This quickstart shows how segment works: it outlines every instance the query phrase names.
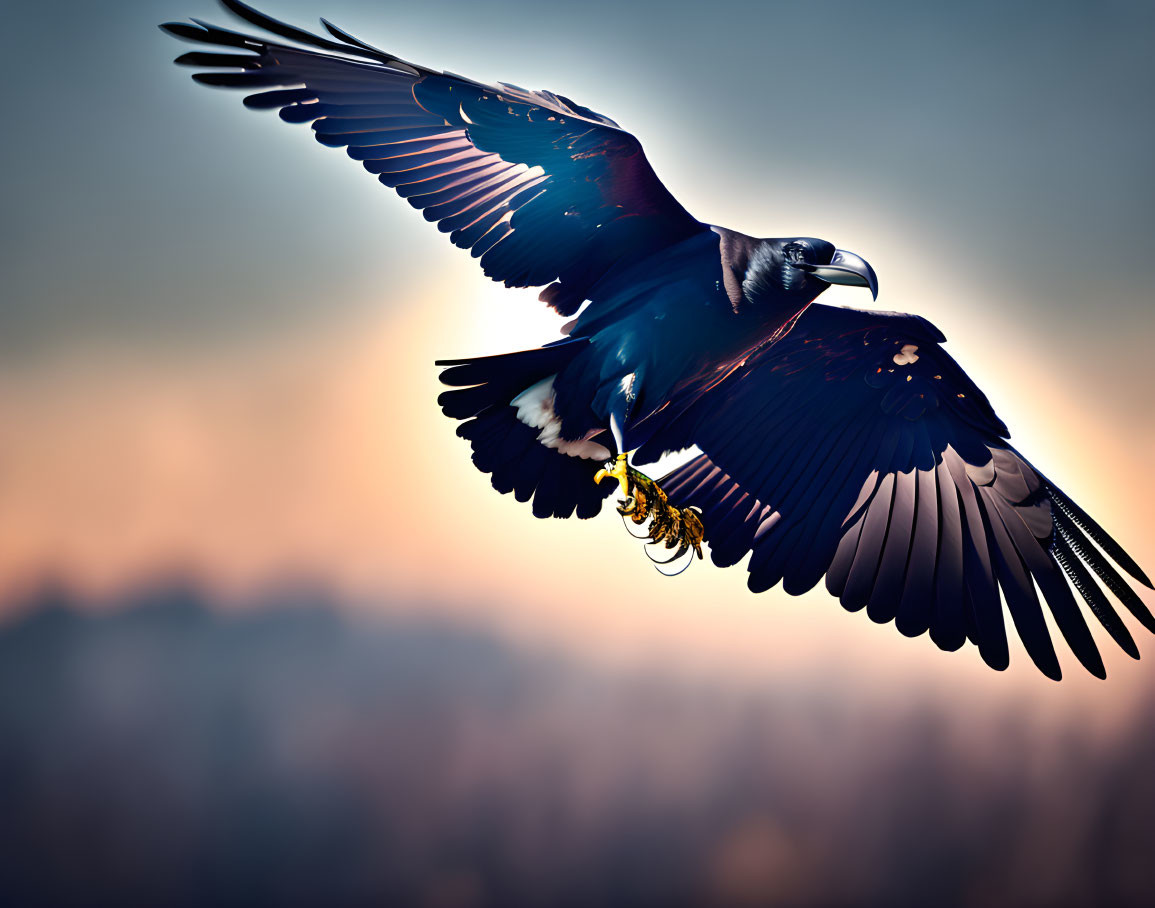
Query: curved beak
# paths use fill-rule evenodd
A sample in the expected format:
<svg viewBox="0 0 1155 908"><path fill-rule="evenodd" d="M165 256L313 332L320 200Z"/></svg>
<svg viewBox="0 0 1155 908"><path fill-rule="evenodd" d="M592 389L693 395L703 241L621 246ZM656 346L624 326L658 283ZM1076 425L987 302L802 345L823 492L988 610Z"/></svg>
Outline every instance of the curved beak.
<svg viewBox="0 0 1155 908"><path fill-rule="evenodd" d="M800 264L796 266L822 280L832 284L868 287L874 299L877 299L878 287L877 278L871 266L866 261L856 254L842 250L836 250L829 265L818 265Z"/></svg>

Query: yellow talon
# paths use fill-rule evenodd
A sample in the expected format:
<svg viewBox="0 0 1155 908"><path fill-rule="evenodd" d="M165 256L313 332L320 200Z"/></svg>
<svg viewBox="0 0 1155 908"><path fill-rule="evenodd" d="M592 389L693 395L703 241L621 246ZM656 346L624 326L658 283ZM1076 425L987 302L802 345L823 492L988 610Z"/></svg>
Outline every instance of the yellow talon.
<svg viewBox="0 0 1155 908"><path fill-rule="evenodd" d="M600 469L594 478L596 483L600 483L604 479L609 478L618 479L623 495L629 496L630 492L629 475L629 470L626 453L621 453L616 456L612 469Z"/></svg>
<svg viewBox="0 0 1155 908"><path fill-rule="evenodd" d="M657 482L628 465L627 454L623 453L616 457L611 467L599 470L594 477L596 484L607 478L617 479L625 499L619 503L618 512L638 526L650 521L648 537L654 544L663 543L667 549L678 549L677 558L691 548L700 560L703 556L701 548L705 534L700 511L697 507L682 508L670 503L664 491Z"/></svg>

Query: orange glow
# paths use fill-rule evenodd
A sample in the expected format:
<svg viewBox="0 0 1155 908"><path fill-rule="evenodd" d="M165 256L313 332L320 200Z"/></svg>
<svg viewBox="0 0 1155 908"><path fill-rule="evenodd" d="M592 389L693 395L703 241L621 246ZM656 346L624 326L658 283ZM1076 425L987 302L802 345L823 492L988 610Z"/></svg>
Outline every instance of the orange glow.
<svg viewBox="0 0 1155 908"><path fill-rule="evenodd" d="M743 571L698 565L674 581L658 576L611 512L593 521L535 521L527 506L495 493L469 462L468 447L438 410L435 358L495 352L552 339L560 321L538 304L477 280L466 260L448 282L369 321L335 324L330 332L209 354L199 350L159 360L91 350L9 376L0 409L4 424L22 427L0 451L6 505L0 517L1 574L14 583L41 573L61 573L86 590L107 591L167 571L185 571L227 591L251 591L283 578L315 578L371 603L380 593L425 603L452 618L617 662L673 662L686 670L785 679L819 672L852 678L869 670L879 691L965 683L978 699L1029 696L1040 710L1065 710L1081 700L1101 718L1101 685L1083 677L1072 659L1062 659L1070 679L1060 687L1038 677L1019 648L1005 676L988 671L970 648L952 656L843 611L820 589L796 600L776 591L755 597L745 589ZM953 342L949 347L987 388L1024 449L1120 538L1142 564L1155 565L1154 539L1145 535L1135 500L1151 499L1152 481L1142 462L1153 441L1151 425L1111 425L1075 387L1063 388L1051 361L1010 335L996 350ZM1105 645L1114 709L1124 713L1148 672ZM1061 416L1036 408L1046 385L1065 402ZM1073 424L1095 443L1069 444ZM946 311L951 301L935 299L928 308ZM429 305L427 299L455 300L451 307Z"/></svg>

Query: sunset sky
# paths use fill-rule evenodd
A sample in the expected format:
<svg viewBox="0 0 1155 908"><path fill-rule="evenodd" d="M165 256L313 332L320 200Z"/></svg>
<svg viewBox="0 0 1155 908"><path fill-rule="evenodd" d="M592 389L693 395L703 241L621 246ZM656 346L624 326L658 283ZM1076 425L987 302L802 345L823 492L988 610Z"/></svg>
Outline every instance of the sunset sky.
<svg viewBox="0 0 1155 908"><path fill-rule="evenodd" d="M7 9L0 43L9 137L1 146L0 267L6 287L0 307L0 584L12 591L49 576L100 594L173 573L240 594L291 582L323 583L372 609L394 596L449 620L615 662L651 662L775 683L827 674L899 699L904 691L970 686L974 710L1016 704L1037 715L1082 713L1109 727L1151 688L1155 641L1138 634L1142 663L1103 645L1110 679L1095 683L1060 653L1069 681L1045 682L1016 647L1007 674L989 672L971 647L950 656L844 611L821 590L800 598L747 592L743 570L696 565L677 581L660 578L611 512L593 521L535 521L527 506L493 492L436 406L436 359L530 347L555 338L560 322L528 291L505 291L355 164L311 141L308 130L243 110L239 96L198 87L169 60L183 50L155 25L191 15L231 25L209 0L130 0L113 4L27 4ZM312 28L319 13L369 42L436 68L558 91L611 116L639 136L664 183L697 218L761 236L818 235L863 255L880 275L878 307L927 315L1012 429L1014 444L1111 531L1150 573L1155 567L1152 389L1155 385L1155 179L1152 175L1155 7L1147 3L767 4L440 2L409 4L269 0L270 14ZM863 293L834 287L823 302L863 306Z"/></svg>

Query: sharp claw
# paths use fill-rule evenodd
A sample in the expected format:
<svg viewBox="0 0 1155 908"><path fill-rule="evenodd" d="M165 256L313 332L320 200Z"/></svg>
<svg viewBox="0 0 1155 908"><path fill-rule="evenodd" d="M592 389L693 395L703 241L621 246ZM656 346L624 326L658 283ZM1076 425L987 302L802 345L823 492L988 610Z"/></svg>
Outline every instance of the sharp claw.
<svg viewBox="0 0 1155 908"><path fill-rule="evenodd" d="M670 558L662 560L654 558L650 553L647 545L646 550L646 555L655 565L663 565L672 563L687 553L690 547L688 543L683 543L678 549ZM667 549L674 547L671 545L667 545Z"/></svg>
<svg viewBox="0 0 1155 908"><path fill-rule="evenodd" d="M655 569L661 574L666 577L675 577L686 571L693 562L693 557L691 557L686 559L686 563L676 570L667 572L661 564L655 564ZM671 561L677 561L676 558Z"/></svg>
<svg viewBox="0 0 1155 908"><path fill-rule="evenodd" d="M635 539L648 539L648 533L634 534L629 525L630 521L627 521L625 515L623 515L623 523L626 528L628 533Z"/></svg>

